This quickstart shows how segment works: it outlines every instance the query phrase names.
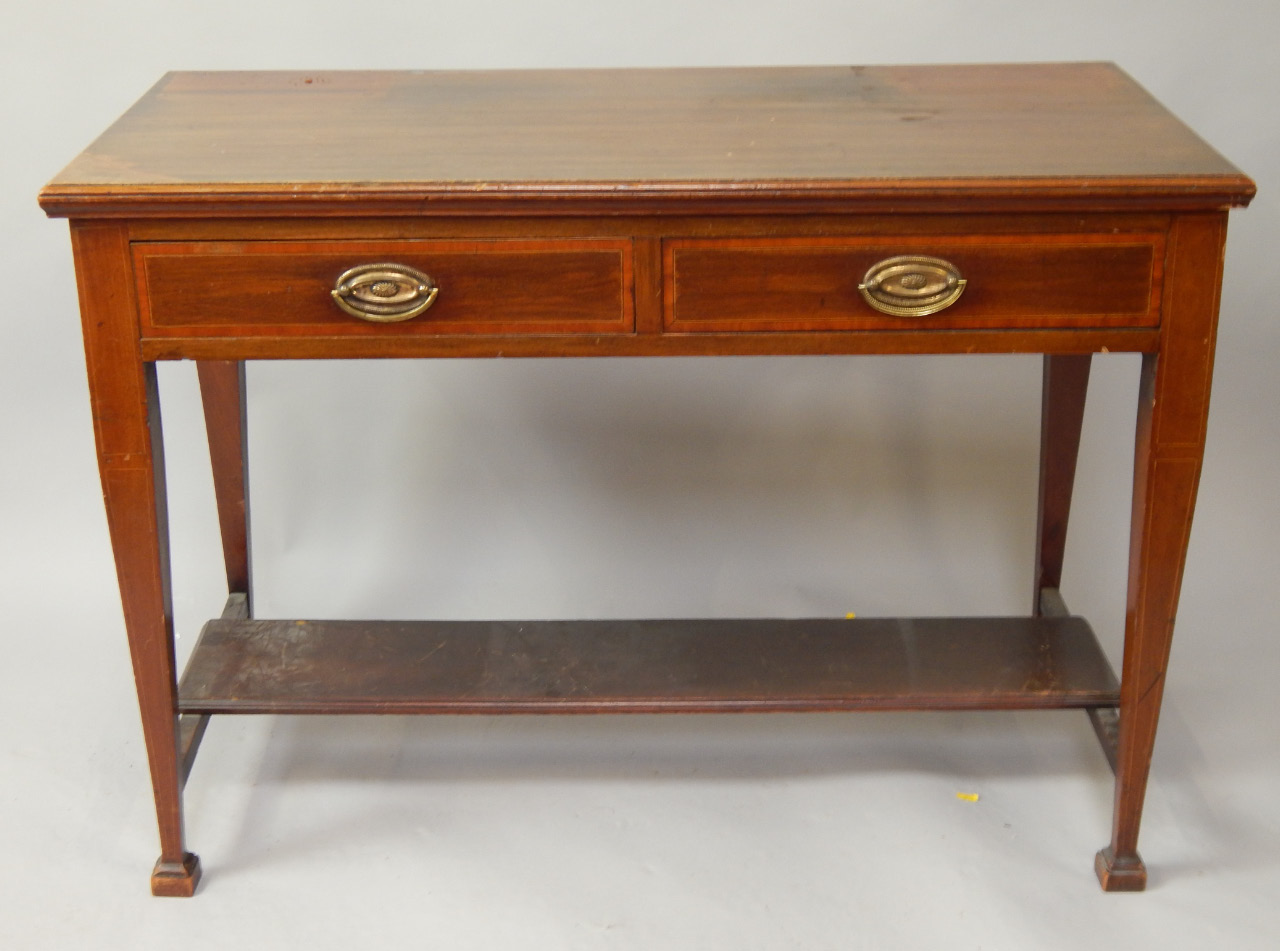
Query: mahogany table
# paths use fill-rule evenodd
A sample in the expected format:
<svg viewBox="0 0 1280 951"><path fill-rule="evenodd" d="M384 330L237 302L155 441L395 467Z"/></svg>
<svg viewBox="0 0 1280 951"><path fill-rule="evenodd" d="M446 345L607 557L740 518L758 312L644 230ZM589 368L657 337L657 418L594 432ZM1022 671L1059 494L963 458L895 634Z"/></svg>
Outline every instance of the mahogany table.
<svg viewBox="0 0 1280 951"><path fill-rule="evenodd" d="M1095 864L1105 890L1141 890L1147 873L1135 849L1204 442L1228 207L1248 204L1255 186L1113 65L1040 65L503 72L170 73L40 193L46 212L70 219L100 469L156 803L162 852L150 881L155 895L192 895L201 867L183 841L182 789L210 715L227 713L646 712L1080 708L1088 712L1116 774L1113 834ZM1043 417L1035 592L1028 616L1003 618L460 622L261 620L253 618L245 450L244 361L256 359L931 353L1044 353ZM1070 615L1059 593L1066 529L1091 353L1142 353L1123 669L1117 681L1086 620ZM230 592L223 616L207 623L180 678L174 655L156 360L198 361Z"/></svg>

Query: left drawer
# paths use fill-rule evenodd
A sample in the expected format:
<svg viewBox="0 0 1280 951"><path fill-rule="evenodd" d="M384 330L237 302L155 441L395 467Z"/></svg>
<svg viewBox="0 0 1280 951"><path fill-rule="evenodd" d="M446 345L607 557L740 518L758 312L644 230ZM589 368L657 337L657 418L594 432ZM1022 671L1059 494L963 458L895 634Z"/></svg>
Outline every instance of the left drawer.
<svg viewBox="0 0 1280 951"><path fill-rule="evenodd" d="M632 248L629 239L594 239L383 240L140 242L133 244L142 337L215 337L411 335L573 335L626 334L634 331ZM366 265L390 265L429 276L436 293L429 307L411 318L387 322L353 316L338 305L332 293L345 273ZM389 293L395 289L384 283L375 290Z"/></svg>

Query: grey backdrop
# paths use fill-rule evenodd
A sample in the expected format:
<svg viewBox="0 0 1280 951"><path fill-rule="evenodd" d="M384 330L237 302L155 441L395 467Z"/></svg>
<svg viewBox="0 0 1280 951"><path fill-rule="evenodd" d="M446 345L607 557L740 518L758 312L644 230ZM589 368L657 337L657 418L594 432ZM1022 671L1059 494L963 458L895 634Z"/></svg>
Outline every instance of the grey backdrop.
<svg viewBox="0 0 1280 951"><path fill-rule="evenodd" d="M1280 775L1280 703L1276 698L1276 395L1280 139L1279 5L1257 2L697 2L286 3L51 0L10 10L2 48L4 336L0 349L0 618L0 934L23 946L159 946L185 928L190 946L347 946L433 933L448 947L849 947L1072 947L1088 937L1158 935L1171 948L1233 935L1240 947L1262 947L1280 866L1271 790ZM1155 887L1142 899L1097 896L1089 862L1109 830L1109 782L1083 719L1027 715L492 721L216 720L191 785L189 831L210 876L195 903L152 902L144 897L155 831L97 480L65 224L44 220L33 199L38 187L169 68L473 68L1114 59L1259 183L1254 206L1232 216L1209 446L1184 589L1143 847ZM250 418L259 613L265 616L521 617L1004 613L1026 610L1030 597L1039 383L1038 357L555 361L252 365ZM1119 660L1137 360L1119 355L1096 359L1064 590ZM180 653L222 601L215 524L192 366L163 367ZM965 813L951 794L974 787L984 796Z"/></svg>

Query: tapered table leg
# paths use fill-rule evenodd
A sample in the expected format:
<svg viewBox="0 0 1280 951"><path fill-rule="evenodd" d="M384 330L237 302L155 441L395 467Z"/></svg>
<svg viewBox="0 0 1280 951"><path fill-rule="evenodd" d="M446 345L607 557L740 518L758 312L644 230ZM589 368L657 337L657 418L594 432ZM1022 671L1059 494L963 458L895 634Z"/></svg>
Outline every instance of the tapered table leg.
<svg viewBox="0 0 1280 951"><path fill-rule="evenodd" d="M252 617L252 597L246 428L245 365L243 361L198 361L197 366L210 454L229 593L245 595L247 615Z"/></svg>
<svg viewBox="0 0 1280 951"><path fill-rule="evenodd" d="M158 819L161 853L150 882L155 895L191 896L201 875L198 859L184 848L175 664L169 572L163 452L154 364L143 363L138 348L136 307L126 229L121 225L76 223L72 231L89 373L89 385L99 465Z"/></svg>
<svg viewBox="0 0 1280 951"><path fill-rule="evenodd" d="M1092 354L1080 355L1044 355L1043 375L1040 475L1036 549L1037 557L1033 592L1032 615L1041 615L1041 591L1045 588L1060 589L1067 530Z"/></svg>
<svg viewBox="0 0 1280 951"><path fill-rule="evenodd" d="M1114 819L1111 844L1097 854L1096 869L1103 887L1108 891L1141 890L1146 885L1146 869L1137 851L1137 840L1169 655L1173 627L1204 447L1226 219L1226 214L1181 215L1171 228L1165 277L1160 352L1144 355L1138 415L1129 580L1117 753Z"/></svg>

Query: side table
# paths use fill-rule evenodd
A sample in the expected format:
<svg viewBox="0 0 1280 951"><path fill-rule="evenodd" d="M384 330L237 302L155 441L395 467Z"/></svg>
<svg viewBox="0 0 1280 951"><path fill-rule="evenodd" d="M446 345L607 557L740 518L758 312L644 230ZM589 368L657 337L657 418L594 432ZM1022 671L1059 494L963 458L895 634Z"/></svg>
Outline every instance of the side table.
<svg viewBox="0 0 1280 951"><path fill-rule="evenodd" d="M70 219L100 469L158 815L161 855L150 880L155 895L192 895L201 867L183 841L182 790L210 716L229 713L656 712L1079 708L1088 712L1116 775L1114 825L1095 867L1105 890L1141 890L1147 878L1136 845L1205 435L1228 207L1248 204L1254 184L1110 64L492 72L170 73L40 193L47 214ZM1002 618L459 622L256 620L253 611L245 446L244 361L258 359L933 353L1037 353L1045 355L1035 593L1027 616ZM1124 664L1117 680L1086 621L1069 613L1058 590L1091 354L1142 353ZM156 361L198 361L230 595L222 616L207 623L181 677L175 666Z"/></svg>

